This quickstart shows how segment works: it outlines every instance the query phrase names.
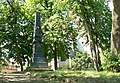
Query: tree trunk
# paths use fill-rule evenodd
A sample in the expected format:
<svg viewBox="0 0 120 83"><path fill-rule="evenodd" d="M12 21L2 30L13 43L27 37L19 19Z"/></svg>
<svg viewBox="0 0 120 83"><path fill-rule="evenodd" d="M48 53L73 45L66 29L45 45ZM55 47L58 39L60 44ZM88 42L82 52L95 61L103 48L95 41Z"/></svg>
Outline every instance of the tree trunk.
<svg viewBox="0 0 120 83"><path fill-rule="evenodd" d="M97 51L97 59L99 70L103 70L104 69L100 66L102 66L101 61L100 52L99 47L100 46L96 45Z"/></svg>
<svg viewBox="0 0 120 83"><path fill-rule="evenodd" d="M27 61L28 62L27 67L30 67L30 62L29 57L26 57Z"/></svg>
<svg viewBox="0 0 120 83"><path fill-rule="evenodd" d="M23 65L21 60L20 63L21 71L23 71Z"/></svg>
<svg viewBox="0 0 120 83"><path fill-rule="evenodd" d="M87 15L85 13L84 15L84 19L86 24L86 28L88 35L90 47L91 53L92 58L93 62L94 69L97 71L99 71L99 65L97 59L97 50L96 52L97 48L96 50L95 38L92 32L92 26L90 22L89 23L89 19ZM86 11L87 11L87 10L86 9Z"/></svg>
<svg viewBox="0 0 120 83"><path fill-rule="evenodd" d="M54 56L54 61L55 71L57 68L57 49L55 45Z"/></svg>
<svg viewBox="0 0 120 83"><path fill-rule="evenodd" d="M120 0L111 0L113 1L113 5L114 7L112 11L112 25L111 38L111 49L114 54L118 54L120 51Z"/></svg>
<svg viewBox="0 0 120 83"><path fill-rule="evenodd" d="M91 27L87 27L88 34L90 45L91 53L93 62L94 68L96 71L99 71L99 68L97 58L96 48L95 44L93 40L94 40L93 37L92 33L91 32Z"/></svg>

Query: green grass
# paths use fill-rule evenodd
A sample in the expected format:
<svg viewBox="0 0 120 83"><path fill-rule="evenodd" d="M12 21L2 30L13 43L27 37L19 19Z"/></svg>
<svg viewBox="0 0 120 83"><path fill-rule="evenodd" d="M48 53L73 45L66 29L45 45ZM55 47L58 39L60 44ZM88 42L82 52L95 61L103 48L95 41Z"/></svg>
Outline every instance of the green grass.
<svg viewBox="0 0 120 83"><path fill-rule="evenodd" d="M89 71L91 70L87 71L82 71L84 70L80 71L64 70L59 70L55 71L46 71L42 72L36 71L38 72L32 71L31 74L35 74L37 75L36 79L43 78L44 80L45 81L51 83L120 83L120 73L115 73L103 71L101 72L91 71L93 70Z"/></svg>

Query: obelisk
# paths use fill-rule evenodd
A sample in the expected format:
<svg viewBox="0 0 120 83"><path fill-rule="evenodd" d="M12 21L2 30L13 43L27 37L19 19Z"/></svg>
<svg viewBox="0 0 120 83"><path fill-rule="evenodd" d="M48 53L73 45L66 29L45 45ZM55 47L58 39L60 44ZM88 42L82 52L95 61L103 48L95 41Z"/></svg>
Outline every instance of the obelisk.
<svg viewBox="0 0 120 83"><path fill-rule="evenodd" d="M35 24L34 29L33 42L34 43L33 46L33 61L31 65L33 67L47 67L48 65L46 61L45 60L44 53L43 55L42 48L42 36L41 23L40 16L40 12L36 12L35 17Z"/></svg>

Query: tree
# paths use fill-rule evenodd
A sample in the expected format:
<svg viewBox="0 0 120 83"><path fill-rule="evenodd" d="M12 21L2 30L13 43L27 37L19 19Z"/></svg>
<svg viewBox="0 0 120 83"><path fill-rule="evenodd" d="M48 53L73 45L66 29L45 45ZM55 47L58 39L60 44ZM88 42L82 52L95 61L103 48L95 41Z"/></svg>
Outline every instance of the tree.
<svg viewBox="0 0 120 83"><path fill-rule="evenodd" d="M34 24L34 15L36 11L40 11L43 36L43 50L46 57L48 59L54 58L55 62L55 68L57 68L57 59L58 57L62 57L66 58L71 54L70 51L72 50L77 51L76 46L78 31L83 30L82 32L85 32L81 35L86 36L91 48L91 52L94 65L95 69L98 71L101 65L100 53L100 49L105 50L109 48L110 46L110 41L109 43L110 38L111 22L111 14L107 5L105 5L103 0L70 0L72 1L66 0L27 0L20 2L16 0L6 0L5 2L4 0L2 6L0 6L0 35L1 36L0 41L0 45L1 45L3 49L7 49L8 55L9 57L13 57L17 62L21 64L21 69L23 64L22 64L27 58L29 62L28 56L32 58L32 36ZM80 18L78 22L74 24L74 19L76 22L76 20L73 16L75 15Z"/></svg>
<svg viewBox="0 0 120 83"><path fill-rule="evenodd" d="M3 3L4 8L2 8L3 15L2 17L2 21L0 21L5 23L1 23L2 29L3 30L1 34L3 37L1 39L1 45L3 45L2 49L3 48L8 50L8 57L13 58L21 65L21 70L23 70L23 64L28 57L31 57L32 59L32 37L34 21L34 13L37 11L35 10L40 11L41 17L42 28L43 34L43 49L46 56L47 57L50 59L51 58L55 58L55 66L57 62L57 57L68 57L69 54L70 56L70 50L72 49L71 44L73 45L73 48L75 48L75 43L76 39L75 36L77 35L75 30L72 25L72 21L70 17L68 15L68 11L61 10L61 8L60 4L64 3L62 1L62 3L57 1L57 2L53 0L41 0L37 1L31 0L32 1L28 0L22 2L14 1L15 0L11 1L7 0ZM2 35L3 32L4 35ZM47 51L46 49L47 47ZM64 18L65 17L67 18ZM56 67L57 69L57 66Z"/></svg>
<svg viewBox="0 0 120 83"><path fill-rule="evenodd" d="M118 54L120 51L120 22L119 24L120 20L119 17L120 19L120 1L118 0L113 0L112 4L113 3L112 17L112 25L111 38L111 49L114 54Z"/></svg>
<svg viewBox="0 0 120 83"><path fill-rule="evenodd" d="M31 57L32 51L32 30L31 32L33 25L31 25L31 22L27 19L25 13L23 8L22 10L22 4L24 3L20 3L17 1L12 1L6 0L3 4L1 9L2 13L3 13L1 17L3 19L0 21L1 23L1 29L3 34L1 35L4 36L0 39L3 41L0 42L2 46L3 50L7 49L7 54L6 54L8 58L14 58L16 62L18 62L20 64L21 68L22 71L23 69L23 64L25 61L26 58L28 61L28 57Z"/></svg>
<svg viewBox="0 0 120 83"><path fill-rule="evenodd" d="M82 36L86 36L87 38L87 40L90 46L91 54L91 55L93 62L95 70L99 71L101 66L100 51L99 47L100 48L103 50L105 50L109 48L110 46L110 41L109 43L110 38L111 22L111 14L109 9L107 5L105 5L104 1L100 0L74 0L73 2L69 2L70 4L70 9L71 7L74 8L70 11L73 11L73 15L75 14L80 18L78 22L78 24L77 24L79 29L77 30L81 30L83 34L82 35ZM75 3L74 4L74 5L71 4ZM83 32L84 29L84 34Z"/></svg>
<svg viewBox="0 0 120 83"><path fill-rule="evenodd" d="M57 59L60 57L65 57L63 58L67 59L71 53L70 51L73 49L75 50L76 48L76 44L77 30L73 27L73 23L71 17L69 16L69 12L67 10L63 10L61 6L61 3L64 8L64 5L63 4L67 3L63 1L59 2L58 0L56 3L51 6L53 7L49 6L51 7L48 9L53 11L49 12L51 15L46 21L43 25L43 42L44 46L43 47L44 53L46 57L51 60L53 57L55 62L54 65L55 63L55 69L57 69Z"/></svg>
<svg viewBox="0 0 120 83"><path fill-rule="evenodd" d="M48 22L43 26L45 26L45 30L43 36L44 46L43 46L45 50L44 49L46 56L50 57L48 59L54 58L55 64L55 69L57 69L57 58L62 57L66 57L66 60L70 54L70 50L72 50L72 47L70 46L74 45L74 44L76 41L76 30L74 30L74 29L70 23L65 21L65 19L64 19L59 16L55 14L54 16L51 16L49 20L45 22Z"/></svg>

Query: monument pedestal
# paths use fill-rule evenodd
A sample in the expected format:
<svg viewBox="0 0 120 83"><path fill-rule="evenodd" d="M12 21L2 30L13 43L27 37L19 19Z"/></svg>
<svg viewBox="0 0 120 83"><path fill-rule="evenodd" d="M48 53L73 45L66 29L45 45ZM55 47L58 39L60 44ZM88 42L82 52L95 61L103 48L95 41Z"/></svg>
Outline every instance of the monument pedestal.
<svg viewBox="0 0 120 83"><path fill-rule="evenodd" d="M44 70L46 70L48 68L48 64L45 59L44 55L42 51L42 32L40 24L40 12L36 12L35 19L35 25L34 29L33 42L34 42L33 49L33 59L30 69Z"/></svg>

